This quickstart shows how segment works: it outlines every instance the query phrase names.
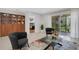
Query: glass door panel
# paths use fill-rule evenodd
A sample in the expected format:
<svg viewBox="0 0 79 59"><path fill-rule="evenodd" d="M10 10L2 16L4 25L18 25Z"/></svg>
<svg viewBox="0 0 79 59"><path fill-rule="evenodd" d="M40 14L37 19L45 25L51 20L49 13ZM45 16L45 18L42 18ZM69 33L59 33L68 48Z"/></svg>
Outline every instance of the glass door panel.
<svg viewBox="0 0 79 59"><path fill-rule="evenodd" d="M61 32L70 32L70 16L68 15L63 15L61 18Z"/></svg>
<svg viewBox="0 0 79 59"><path fill-rule="evenodd" d="M52 19L52 28L56 30L57 31L59 31L59 16L53 16Z"/></svg>

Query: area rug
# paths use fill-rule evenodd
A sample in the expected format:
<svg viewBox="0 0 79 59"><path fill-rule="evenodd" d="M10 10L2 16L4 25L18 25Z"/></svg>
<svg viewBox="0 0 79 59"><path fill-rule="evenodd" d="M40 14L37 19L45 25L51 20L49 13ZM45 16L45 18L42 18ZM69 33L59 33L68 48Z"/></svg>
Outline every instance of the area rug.
<svg viewBox="0 0 79 59"><path fill-rule="evenodd" d="M48 46L48 43L44 41L42 40L44 39L38 39L40 40L36 40L30 44L30 48L31 46L30 51L31 49L34 50L42 50ZM48 50L51 50L53 48L49 47Z"/></svg>

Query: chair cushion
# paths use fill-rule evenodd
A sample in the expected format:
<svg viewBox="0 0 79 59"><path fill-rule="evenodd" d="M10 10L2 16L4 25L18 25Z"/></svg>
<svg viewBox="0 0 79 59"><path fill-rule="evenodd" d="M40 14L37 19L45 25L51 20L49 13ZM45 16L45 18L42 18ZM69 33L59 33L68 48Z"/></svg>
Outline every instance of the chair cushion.
<svg viewBox="0 0 79 59"><path fill-rule="evenodd" d="M21 47L25 45L26 45L27 41L28 41L27 38L23 38L18 40L18 45Z"/></svg>
<svg viewBox="0 0 79 59"><path fill-rule="evenodd" d="M18 39L26 38L28 36L24 33L19 33L17 36Z"/></svg>
<svg viewBox="0 0 79 59"><path fill-rule="evenodd" d="M20 49L26 45L27 42L28 44L27 33L25 32L13 32L15 33L11 33L9 36L12 46L13 49Z"/></svg>

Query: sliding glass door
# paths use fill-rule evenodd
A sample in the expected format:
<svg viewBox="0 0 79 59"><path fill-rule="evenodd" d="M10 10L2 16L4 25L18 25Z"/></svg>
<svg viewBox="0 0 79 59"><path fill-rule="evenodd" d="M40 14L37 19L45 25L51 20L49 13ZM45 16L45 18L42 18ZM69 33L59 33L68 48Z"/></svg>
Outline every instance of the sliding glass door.
<svg viewBox="0 0 79 59"><path fill-rule="evenodd" d="M52 16L52 28L56 30L56 31L63 32L70 32L70 25L71 19L69 14L65 14L67 15L59 16Z"/></svg>
<svg viewBox="0 0 79 59"><path fill-rule="evenodd" d="M61 32L70 32L70 15L63 15L61 18Z"/></svg>
<svg viewBox="0 0 79 59"><path fill-rule="evenodd" d="M56 30L57 31L59 31L59 16L52 16L52 28Z"/></svg>

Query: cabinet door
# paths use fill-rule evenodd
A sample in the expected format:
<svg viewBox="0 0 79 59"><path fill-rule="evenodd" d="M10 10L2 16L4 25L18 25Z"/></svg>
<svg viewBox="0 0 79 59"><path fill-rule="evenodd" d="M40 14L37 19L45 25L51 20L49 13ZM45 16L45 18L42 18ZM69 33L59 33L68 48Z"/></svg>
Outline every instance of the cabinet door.
<svg viewBox="0 0 79 59"><path fill-rule="evenodd" d="M22 31L23 32L25 32L25 24L23 24L21 25Z"/></svg>
<svg viewBox="0 0 79 59"><path fill-rule="evenodd" d="M22 23L21 27L23 32L25 32L25 16L22 16L22 21L21 25Z"/></svg>
<svg viewBox="0 0 79 59"><path fill-rule="evenodd" d="M24 32L24 25L22 24L18 24L17 26L18 30L16 31L20 32Z"/></svg>
<svg viewBox="0 0 79 59"><path fill-rule="evenodd" d="M7 31L6 30L6 25L5 24L1 24L1 35L4 36L5 36Z"/></svg>
<svg viewBox="0 0 79 59"><path fill-rule="evenodd" d="M0 15L0 37L1 35L1 13Z"/></svg>
<svg viewBox="0 0 79 59"><path fill-rule="evenodd" d="M1 36L5 36L7 33L6 29L7 31L7 26L6 28L7 24L6 26L7 22L7 19L6 21L7 17L6 19L7 14L3 13L1 15Z"/></svg>
<svg viewBox="0 0 79 59"><path fill-rule="evenodd" d="M17 32L18 28L17 29L17 24L12 24L11 30L13 31L10 33Z"/></svg>
<svg viewBox="0 0 79 59"><path fill-rule="evenodd" d="M12 31L12 25L10 24L5 24L7 25L6 28L6 32L7 30L6 35L9 35Z"/></svg>
<svg viewBox="0 0 79 59"><path fill-rule="evenodd" d="M0 25L0 36L2 36L1 34L2 30L1 32L2 29L1 26L1 22Z"/></svg>
<svg viewBox="0 0 79 59"><path fill-rule="evenodd" d="M25 28L24 27L24 16L18 16L18 22L17 29L18 27L18 32L24 32Z"/></svg>
<svg viewBox="0 0 79 59"><path fill-rule="evenodd" d="M2 13L1 18L2 23L1 28L2 32L1 30L2 33L1 34L2 36L6 36L9 35L10 31L10 23L9 18L10 20L9 15L9 14Z"/></svg>

